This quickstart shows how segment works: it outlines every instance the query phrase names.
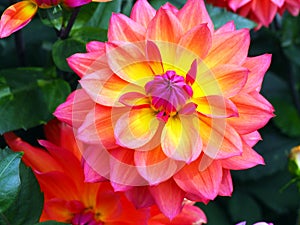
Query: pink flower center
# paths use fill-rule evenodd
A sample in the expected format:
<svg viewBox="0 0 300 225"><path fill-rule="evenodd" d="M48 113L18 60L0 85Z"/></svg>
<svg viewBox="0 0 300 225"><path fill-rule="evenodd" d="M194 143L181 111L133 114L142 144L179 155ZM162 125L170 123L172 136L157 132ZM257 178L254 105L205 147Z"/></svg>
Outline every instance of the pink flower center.
<svg viewBox="0 0 300 225"><path fill-rule="evenodd" d="M95 219L95 214L91 212L85 212L81 213L76 213L71 222L72 225L104 225L104 223Z"/></svg>
<svg viewBox="0 0 300 225"><path fill-rule="evenodd" d="M145 86L145 89L148 96L150 94L152 107L158 112L157 117L164 120L166 122L170 116L174 115L185 105L187 100L193 95L193 91L191 87L185 81L184 77L177 75L175 71L169 70L164 74L155 76L153 80L148 82Z"/></svg>

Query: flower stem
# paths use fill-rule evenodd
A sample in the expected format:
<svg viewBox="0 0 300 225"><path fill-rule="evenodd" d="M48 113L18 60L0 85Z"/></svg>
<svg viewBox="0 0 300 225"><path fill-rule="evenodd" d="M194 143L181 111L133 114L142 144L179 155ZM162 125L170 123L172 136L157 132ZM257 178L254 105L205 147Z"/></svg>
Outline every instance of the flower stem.
<svg viewBox="0 0 300 225"><path fill-rule="evenodd" d="M80 7L75 7L71 15L66 28L62 28L62 29L59 36L61 39L65 39L68 38L70 32L73 26L78 14L80 10Z"/></svg>
<svg viewBox="0 0 300 225"><path fill-rule="evenodd" d="M23 39L23 35L21 30L20 30L15 33L14 32L14 37L16 48L18 58L20 66L24 66L26 65L25 60L25 47Z"/></svg>

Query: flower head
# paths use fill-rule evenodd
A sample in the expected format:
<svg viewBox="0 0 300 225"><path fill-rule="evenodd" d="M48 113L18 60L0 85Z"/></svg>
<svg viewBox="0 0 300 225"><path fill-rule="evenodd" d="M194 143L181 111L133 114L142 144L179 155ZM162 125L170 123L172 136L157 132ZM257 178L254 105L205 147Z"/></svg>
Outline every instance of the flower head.
<svg viewBox="0 0 300 225"><path fill-rule="evenodd" d="M44 208L41 216L40 221L55 220L61 222L66 222L75 225L118 225L122 224L127 225L154 225L163 224L178 225L178 221L182 221L184 225L201 224L206 223L206 219L205 215L200 208L193 206L194 202L187 201L182 203L183 211L172 221L165 217L154 204L151 208L136 209L132 203L128 200L124 193L115 192L109 182L105 181L98 183L87 183L84 179L84 172L81 161L82 157L77 146L80 144L75 141L72 128L54 119L45 126L45 132L48 140L38 141L45 149L34 147L23 141L12 133L6 133L5 138L10 147L15 151L23 151L24 155L22 159L26 164L32 168L44 194Z"/></svg>
<svg viewBox="0 0 300 225"><path fill-rule="evenodd" d="M233 11L258 23L258 29L262 26L268 26L273 20L277 12L281 15L287 10L294 16L296 16L299 14L300 6L300 0L263 0L259 1L255 0L247 0L243 1L239 0L208 0L207 2L221 7L225 7Z"/></svg>
<svg viewBox="0 0 300 225"><path fill-rule="evenodd" d="M179 10L168 3L156 11L146 0L138 0L134 6L129 18L121 14L113 14L110 23L107 43L91 42L87 45L88 53L78 53L68 59L69 66L81 77L80 83L82 88L77 90L70 95L66 102L59 106L55 113L57 117L73 126L78 139L86 144L80 149L86 161L96 174L85 173L86 179L95 181L103 177L110 180L115 190L127 191L129 196L137 189L146 188L143 201L130 198L135 204L146 205L152 203L149 199L153 198L162 212L171 219L180 212L182 200L186 198L197 201L207 202L219 195L231 196L232 186L230 170L246 169L265 162L252 148L260 139L257 129L263 127L273 115L273 106L259 94L263 77L270 64L271 56L267 54L255 57L247 57L250 38L248 29L236 30L231 22L216 30L207 12L203 0L190 0Z"/></svg>
<svg viewBox="0 0 300 225"><path fill-rule="evenodd" d="M89 3L93 1L96 2L105 2L111 0L23 0L12 5L7 8L3 13L0 20L0 38L4 38L21 29L29 23L36 13L39 8L50 8L57 5L62 3L64 5L72 8L81 6Z"/></svg>

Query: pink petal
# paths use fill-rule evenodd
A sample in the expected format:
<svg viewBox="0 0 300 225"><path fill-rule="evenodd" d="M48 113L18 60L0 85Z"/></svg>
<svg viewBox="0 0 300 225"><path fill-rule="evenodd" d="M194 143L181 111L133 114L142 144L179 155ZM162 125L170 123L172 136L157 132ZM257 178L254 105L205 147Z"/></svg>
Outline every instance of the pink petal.
<svg viewBox="0 0 300 225"><path fill-rule="evenodd" d="M147 40L146 47L146 57L150 66L153 71L154 74L163 74L164 72L163 63L159 48L158 47L154 42Z"/></svg>
<svg viewBox="0 0 300 225"><path fill-rule="evenodd" d="M267 27L272 21L273 20L275 16L277 11L277 6L272 1L268 0L261 0L259 1L255 1L252 5L252 9L255 15L258 19L261 24Z"/></svg>
<svg viewBox="0 0 300 225"><path fill-rule="evenodd" d="M201 171L199 169L199 160L198 160L186 166L173 177L178 186L186 192L194 194L194 195L199 197L200 202L204 198L209 200L213 200L217 196L222 179L222 169L220 161L213 161L205 170Z"/></svg>
<svg viewBox="0 0 300 225"><path fill-rule="evenodd" d="M231 176L230 171L231 170L223 169L223 174L221 183L219 188L219 192L218 195L223 196L231 196L231 195L233 191L233 185Z"/></svg>
<svg viewBox="0 0 300 225"><path fill-rule="evenodd" d="M236 30L235 27L234 21L230 21L228 22L219 28L213 33L216 34L220 34L228 32L231 32Z"/></svg>
<svg viewBox="0 0 300 225"><path fill-rule="evenodd" d="M238 170L246 169L251 168L259 164L264 165L264 159L255 151L249 146L245 143L243 143L243 151L241 155L240 156L236 156L226 159L222 160L222 166L227 169Z"/></svg>
<svg viewBox="0 0 300 225"><path fill-rule="evenodd" d="M169 218L169 219L173 219L175 216L179 214L182 209L182 204L185 194L185 192L180 189L174 181L175 180L171 179L167 181L166 181L155 186L150 186L150 191L157 205L163 214Z"/></svg>
<svg viewBox="0 0 300 225"><path fill-rule="evenodd" d="M198 158L202 150L202 141L199 132L199 127L200 129L198 117L194 115L180 115L177 117L170 117L167 122L162 132L161 140L163 152L169 157L175 160L183 161L189 163L193 161Z"/></svg>
<svg viewBox="0 0 300 225"><path fill-rule="evenodd" d="M91 2L93 0L63 0L63 3L67 6L73 8L77 7L82 6Z"/></svg>
<svg viewBox="0 0 300 225"><path fill-rule="evenodd" d="M137 209L144 208L146 208L152 206L155 202L149 190L148 186L136 186L138 187L133 187L125 193L127 198L132 202Z"/></svg>
<svg viewBox="0 0 300 225"><path fill-rule="evenodd" d="M68 97L66 101L57 107L57 108L53 114L60 120L76 128L78 128L83 122L86 116L95 104L86 93L83 89L78 89L71 93Z"/></svg>
<svg viewBox="0 0 300 225"><path fill-rule="evenodd" d="M139 23L146 28L148 28L147 27L149 23L155 15L156 11L148 2L147 0L138 0L134 5L131 12L130 17L135 21Z"/></svg>
<svg viewBox="0 0 300 225"><path fill-rule="evenodd" d="M172 159L168 158L162 151L161 147L159 146L152 150L146 151L136 151L134 155L135 164L140 174L148 181L150 185L154 185L160 183L169 179L170 178L179 170L184 166L184 162L177 162Z"/></svg>
<svg viewBox="0 0 300 225"><path fill-rule="evenodd" d="M105 43L97 41L89 41L91 42L87 43L86 48L88 52L99 52L101 54L105 54Z"/></svg>
<svg viewBox="0 0 300 225"><path fill-rule="evenodd" d="M214 31L214 27L209 15L206 9L204 1L194 0L188 0L181 10L179 11L178 16L179 21L180 21L185 32L200 24L207 23L208 28L213 32Z"/></svg>
<svg viewBox="0 0 300 225"><path fill-rule="evenodd" d="M144 40L145 38L146 29L141 25L133 20L122 14L119 14L113 13L110 20L108 32L108 41L122 41L135 42Z"/></svg>
<svg viewBox="0 0 300 225"><path fill-rule="evenodd" d="M68 64L73 71L80 77L84 77L86 75L96 72L102 71L106 71L110 72L111 75L112 73L107 65L107 63L105 55L103 51L98 51L100 52L79 53L77 53L73 55L68 58L67 59Z"/></svg>

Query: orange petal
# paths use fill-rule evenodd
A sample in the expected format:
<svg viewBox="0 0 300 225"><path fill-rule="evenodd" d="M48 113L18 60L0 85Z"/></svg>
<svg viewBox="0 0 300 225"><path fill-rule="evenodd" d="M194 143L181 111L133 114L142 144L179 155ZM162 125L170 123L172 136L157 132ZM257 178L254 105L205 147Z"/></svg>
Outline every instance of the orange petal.
<svg viewBox="0 0 300 225"><path fill-rule="evenodd" d="M26 165L30 167L35 171L42 172L46 172L50 171L54 169L59 171L63 171L63 169L59 163L53 158L46 151L41 148L34 147L29 144L18 137L14 134L14 133L10 132L9 133L5 133L4 136L6 142L13 151L22 152L24 152L24 157L23 155L22 159Z"/></svg>
<svg viewBox="0 0 300 225"><path fill-rule="evenodd" d="M175 216L179 214L182 209L182 204L185 194L185 192L180 189L173 179L170 179L166 181L155 186L150 186L150 191L157 205L163 214L169 218L169 219L173 219Z"/></svg>
<svg viewBox="0 0 300 225"><path fill-rule="evenodd" d="M213 159L219 159L226 158L238 155L241 155L242 149L242 143L240 135L237 132L228 122L228 119L218 118L213 118L213 119L203 116L199 116L200 120L200 134L204 144L203 149L204 153L208 156Z"/></svg>
<svg viewBox="0 0 300 225"><path fill-rule="evenodd" d="M143 41L145 38L146 28L141 25L133 20L122 14L119 14L113 13L110 20L108 32L108 41L125 41L132 42Z"/></svg>
<svg viewBox="0 0 300 225"><path fill-rule="evenodd" d="M51 171L53 172L41 173L35 173L37 179L40 185L42 191L44 192L45 196L45 200L47 200L53 198L58 198L66 200L80 200L80 197L82 193L83 185L83 180L77 180L72 178L66 174L61 172L55 171Z"/></svg>
<svg viewBox="0 0 300 225"><path fill-rule="evenodd" d="M108 71L102 70L86 76L79 81L81 85L86 92L91 98L96 103L107 106L115 106L113 107L125 106L119 102L120 97L125 93L130 92L144 92L144 89L142 87L126 82L116 75L111 73L107 73Z"/></svg>
<svg viewBox="0 0 300 225"><path fill-rule="evenodd" d="M25 0L12 5L6 9L3 13L1 17L0 24L0 38L2 38L6 37L19 30L28 24L36 13L38 8L38 5L32 1L29 1Z"/></svg>
<svg viewBox="0 0 300 225"><path fill-rule="evenodd" d="M120 148L121 147L118 148L110 151L110 178L111 181L118 184L114 186L114 188L116 187L115 191L124 190L128 190L129 186L144 186L148 184L148 182L138 173L137 168L134 164L134 150L130 149Z"/></svg>
<svg viewBox="0 0 300 225"><path fill-rule="evenodd" d="M214 27L209 15L206 9L204 1L194 0L188 0L181 10L180 10L178 14L178 18L181 23L184 30L185 31L189 30L194 27L195 27L200 24L207 23L208 28L213 32L214 31Z"/></svg>
<svg viewBox="0 0 300 225"><path fill-rule="evenodd" d="M154 185L162 182L165 181L173 176L177 171L181 169L184 164L183 162L177 162L174 160L167 157L163 152L160 146L152 150L146 151L136 151L134 155L135 164L140 174L148 181L150 185Z"/></svg>
<svg viewBox="0 0 300 225"><path fill-rule="evenodd" d="M149 81L153 79L153 72L150 66L147 61L146 56L146 43L142 42L137 42L133 43L118 43L117 47L116 44L113 45L110 43L106 45L106 49L108 61L108 63L113 72L121 78L126 81L143 87Z"/></svg>
<svg viewBox="0 0 300 225"><path fill-rule="evenodd" d="M181 188L185 191L193 194L199 198L199 200L206 199L213 200L217 196L218 192L222 179L222 171L221 162L214 160L204 171L199 171L199 160L198 160L186 166L174 176L174 180L179 186Z"/></svg>
<svg viewBox="0 0 300 225"><path fill-rule="evenodd" d="M178 19L171 11L161 8L157 11L157 12L154 18L150 22L148 26L147 33L147 39L158 41L175 42L176 44L179 40L182 34L182 27Z"/></svg>
<svg viewBox="0 0 300 225"><path fill-rule="evenodd" d="M202 114L209 117L214 118L222 118L237 117L238 115L238 111L237 107L233 104L233 102L226 98L222 96L214 95L210 95L212 96L207 96L194 99L193 100L194 103L197 104L197 111Z"/></svg>
<svg viewBox="0 0 300 225"><path fill-rule="evenodd" d="M211 95L222 95L228 98L232 97L238 94L244 87L247 81L249 71L247 68L236 65L220 65L211 69L201 73L201 72L198 73L196 79L197 84L192 87L195 89L201 88L202 93L206 96ZM197 98L198 96L193 95ZM197 94L197 90L196 91Z"/></svg>
<svg viewBox="0 0 300 225"><path fill-rule="evenodd" d="M254 91L247 94L240 94L236 96L231 99L237 107L239 111L239 117L233 118L229 118L229 123L241 134L247 134L255 131L265 126L268 121L274 116L274 109L272 105L261 95L258 92Z"/></svg>
<svg viewBox="0 0 300 225"><path fill-rule="evenodd" d="M152 140L158 129L160 121L155 117L154 112L151 108L143 108L141 109L133 109L120 117L117 121L114 129L116 140L117 138L117 143L124 147L133 149L138 148L143 146Z"/></svg>
<svg viewBox="0 0 300 225"><path fill-rule="evenodd" d="M175 160L183 161L189 163L193 161L198 158L202 150L202 141L200 135L200 125L197 116L193 115L180 115L177 117L170 117L167 122L162 132L161 140L163 152L169 157Z"/></svg>
<svg viewBox="0 0 300 225"><path fill-rule="evenodd" d="M180 45L195 53L196 55L202 59L206 56L211 46L212 39L210 30L208 29L207 24L199 24L199 25L193 28L184 34L181 38L179 42L179 46Z"/></svg>
<svg viewBox="0 0 300 225"><path fill-rule="evenodd" d="M211 49L207 56L204 60L205 64L210 68L211 68L217 65L224 64L235 64L240 65L246 58L248 54L248 50L250 43L250 39L249 30L245 29L241 29L233 32L230 32L214 35Z"/></svg>
<svg viewBox="0 0 300 225"><path fill-rule="evenodd" d="M250 73L249 73L247 82L245 86L242 91L245 93L253 91L260 91L263 79L264 76L270 65L271 61L271 55L269 54L265 54L255 57L251 57L247 58L243 64L243 67L245 67L249 69Z"/></svg>
<svg viewBox="0 0 300 225"><path fill-rule="evenodd" d="M138 0L134 5L131 12L130 17L135 21L139 23L146 28L148 28L147 27L149 23L155 15L156 11L146 0Z"/></svg>

